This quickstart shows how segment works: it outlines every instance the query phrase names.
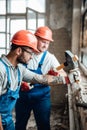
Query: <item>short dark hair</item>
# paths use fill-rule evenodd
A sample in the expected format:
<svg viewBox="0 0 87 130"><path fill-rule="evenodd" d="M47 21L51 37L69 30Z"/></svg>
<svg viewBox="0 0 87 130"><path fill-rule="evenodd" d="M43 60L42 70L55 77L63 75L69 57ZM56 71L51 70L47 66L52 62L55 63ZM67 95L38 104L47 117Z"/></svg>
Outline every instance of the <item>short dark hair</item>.
<svg viewBox="0 0 87 130"><path fill-rule="evenodd" d="M13 43L12 42L10 49L13 50L18 49L16 48L21 47L17 45Z"/></svg>

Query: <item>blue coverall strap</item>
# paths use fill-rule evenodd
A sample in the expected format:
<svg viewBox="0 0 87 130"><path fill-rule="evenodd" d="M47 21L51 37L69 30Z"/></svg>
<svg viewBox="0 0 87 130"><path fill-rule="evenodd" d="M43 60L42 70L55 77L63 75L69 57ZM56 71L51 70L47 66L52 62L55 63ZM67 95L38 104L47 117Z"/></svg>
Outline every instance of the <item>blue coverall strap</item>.
<svg viewBox="0 0 87 130"><path fill-rule="evenodd" d="M38 68L41 68L42 64L43 64L45 57L47 53L47 52L46 50L43 54L43 55L38 65Z"/></svg>
<svg viewBox="0 0 87 130"><path fill-rule="evenodd" d="M0 60L4 65L6 69L7 75L7 80L8 78L7 85L8 83L7 87L9 85L10 88L11 82L9 69L5 62L0 58Z"/></svg>
<svg viewBox="0 0 87 130"><path fill-rule="evenodd" d="M7 75L7 79L8 79L7 83L9 86L9 88L11 84L10 73L9 68L5 62L0 58L0 60L4 65L6 69ZM20 71L18 67L18 87L20 84Z"/></svg>

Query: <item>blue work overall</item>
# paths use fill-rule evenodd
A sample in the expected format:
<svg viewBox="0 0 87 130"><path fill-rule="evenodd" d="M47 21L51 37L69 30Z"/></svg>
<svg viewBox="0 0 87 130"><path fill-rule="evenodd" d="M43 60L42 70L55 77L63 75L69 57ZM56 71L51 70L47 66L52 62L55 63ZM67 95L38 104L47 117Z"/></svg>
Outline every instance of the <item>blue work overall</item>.
<svg viewBox="0 0 87 130"><path fill-rule="evenodd" d="M50 109L51 105L50 98L50 86L48 86L40 84L35 84L33 89L32 89L27 92L20 91L20 97L17 101L16 108L16 130L26 130L26 128L27 122L30 117L31 110L33 110L35 119L36 120L37 128L39 130L50 130ZM42 74L41 67L45 58L47 52L44 52L44 53L40 61L37 69L35 70L30 70L32 71L39 74Z"/></svg>
<svg viewBox="0 0 87 130"><path fill-rule="evenodd" d="M7 89L6 93L2 94L0 97L0 110L2 121L2 123L4 130L15 130L15 129L12 116L12 111L15 106L17 98L19 97L20 82L20 72L18 68L18 86L16 90L14 91L13 92L10 88L11 82L10 72L9 68L5 62L1 59L0 60L2 62L6 69L7 77L7 87L6 85Z"/></svg>

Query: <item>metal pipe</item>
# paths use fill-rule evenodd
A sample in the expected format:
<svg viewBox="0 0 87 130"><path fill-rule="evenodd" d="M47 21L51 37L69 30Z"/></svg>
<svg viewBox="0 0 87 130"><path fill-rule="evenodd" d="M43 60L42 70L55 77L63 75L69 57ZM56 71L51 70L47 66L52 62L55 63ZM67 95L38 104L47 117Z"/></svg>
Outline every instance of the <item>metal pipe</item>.
<svg viewBox="0 0 87 130"><path fill-rule="evenodd" d="M70 127L69 125L70 129L68 130L75 130L75 126L74 115L73 109L72 98L71 86L72 85L68 84L68 96L69 110L69 123Z"/></svg>

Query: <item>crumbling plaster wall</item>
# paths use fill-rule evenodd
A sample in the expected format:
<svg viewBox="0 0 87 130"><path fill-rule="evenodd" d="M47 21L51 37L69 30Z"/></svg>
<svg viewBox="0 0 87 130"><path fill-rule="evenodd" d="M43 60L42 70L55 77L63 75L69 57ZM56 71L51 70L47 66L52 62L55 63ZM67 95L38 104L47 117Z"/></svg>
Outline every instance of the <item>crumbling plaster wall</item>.
<svg viewBox="0 0 87 130"><path fill-rule="evenodd" d="M74 0L46 0L46 25L50 27L52 29L53 33L53 37L54 41L50 46L49 51L55 54L55 55L61 64L62 63L65 61L64 51L68 49L71 50L71 37L72 21L72 4L73 6L72 1ZM56 87L51 89L51 93L52 103L56 105L58 104L65 103L66 99L65 96L67 92L67 87L63 85Z"/></svg>
<svg viewBox="0 0 87 130"><path fill-rule="evenodd" d="M60 62L63 62L64 60L64 51L67 49L71 49L71 37L72 21L72 0L47 0L46 3L46 25L47 25L52 29L53 33L53 37L54 41L51 45L50 50L52 52L56 55Z"/></svg>

